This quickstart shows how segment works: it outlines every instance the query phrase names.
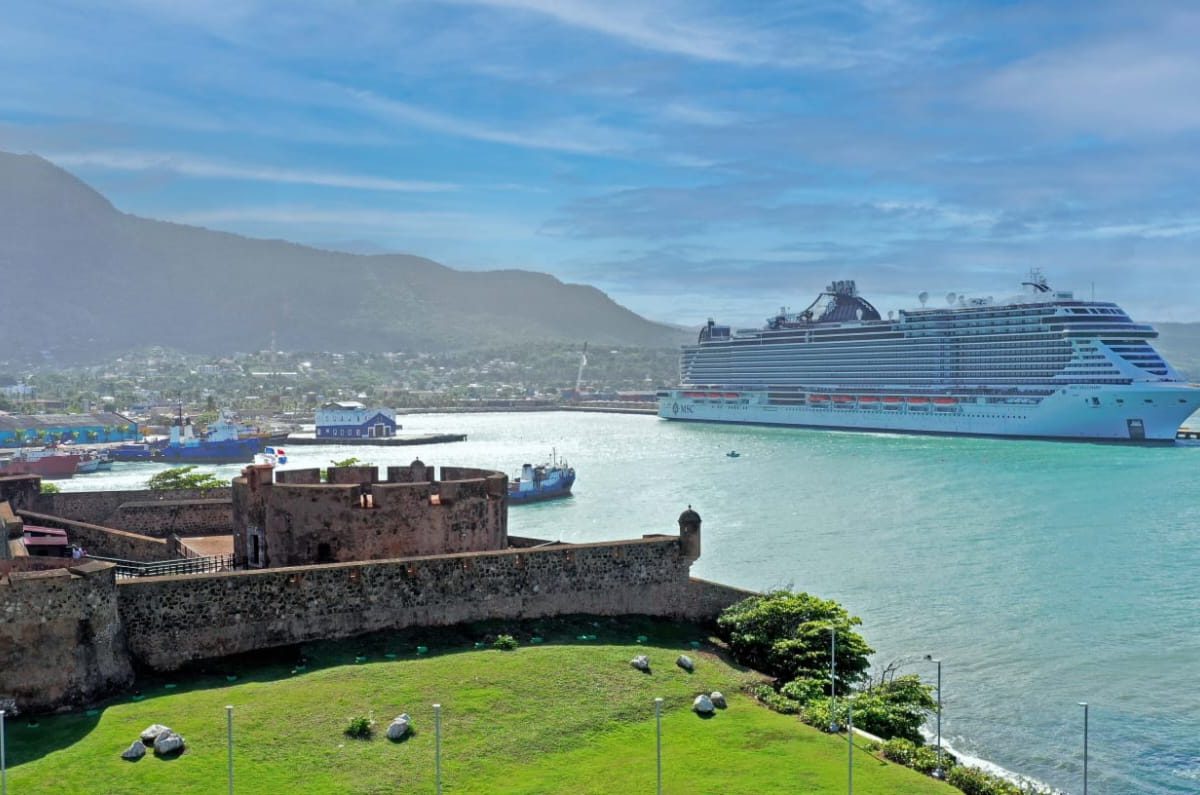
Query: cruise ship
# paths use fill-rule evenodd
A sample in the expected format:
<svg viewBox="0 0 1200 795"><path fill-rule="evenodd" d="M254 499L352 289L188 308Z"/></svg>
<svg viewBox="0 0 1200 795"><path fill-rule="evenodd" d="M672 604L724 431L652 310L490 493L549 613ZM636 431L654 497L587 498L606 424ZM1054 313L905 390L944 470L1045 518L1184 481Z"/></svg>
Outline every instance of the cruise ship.
<svg viewBox="0 0 1200 795"><path fill-rule="evenodd" d="M682 348L679 388L658 392L659 416L671 420L775 425L869 431L1146 442L1174 440L1181 424L1200 407L1200 385L1188 384L1150 345L1158 333L1151 325L1136 323L1115 303L1077 300L1071 292L1053 290L1035 270L1017 297L1003 301L947 295L947 306L926 309L927 293L920 294L921 307L882 317L849 280L834 282L803 312L781 311L760 329L736 330L709 320L696 343Z"/></svg>

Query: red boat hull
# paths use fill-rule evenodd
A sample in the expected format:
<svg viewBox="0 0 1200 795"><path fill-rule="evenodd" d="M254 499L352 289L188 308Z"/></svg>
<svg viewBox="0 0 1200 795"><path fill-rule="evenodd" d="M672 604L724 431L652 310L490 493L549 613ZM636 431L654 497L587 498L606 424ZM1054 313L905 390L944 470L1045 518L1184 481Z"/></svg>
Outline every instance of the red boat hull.
<svg viewBox="0 0 1200 795"><path fill-rule="evenodd" d="M14 458L0 464L0 474L8 475L19 474L33 474L49 479L64 479L72 477L75 473L80 459L79 455L54 455L35 458Z"/></svg>

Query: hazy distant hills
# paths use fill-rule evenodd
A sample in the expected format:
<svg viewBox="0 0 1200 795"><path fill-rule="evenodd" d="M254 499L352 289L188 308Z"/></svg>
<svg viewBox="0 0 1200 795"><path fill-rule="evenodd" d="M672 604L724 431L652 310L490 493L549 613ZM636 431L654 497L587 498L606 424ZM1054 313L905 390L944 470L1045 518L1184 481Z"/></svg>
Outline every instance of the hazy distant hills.
<svg viewBox="0 0 1200 795"><path fill-rule="evenodd" d="M645 319L618 305L595 287L563 283L546 274L514 270L479 272L456 271L424 258L396 254L369 256L312 248L275 240L260 240L120 213L101 195L70 174L37 156L0 153L0 269L4 356L49 350L62 360L156 344L194 352L252 351L267 348L273 324L280 348L295 350L440 350L532 341L589 341L595 344L672 346L693 335Z"/></svg>
<svg viewBox="0 0 1200 795"><path fill-rule="evenodd" d="M1164 323L1154 323L1161 336L1152 343L1165 358L1193 382L1200 382L1200 323Z"/></svg>

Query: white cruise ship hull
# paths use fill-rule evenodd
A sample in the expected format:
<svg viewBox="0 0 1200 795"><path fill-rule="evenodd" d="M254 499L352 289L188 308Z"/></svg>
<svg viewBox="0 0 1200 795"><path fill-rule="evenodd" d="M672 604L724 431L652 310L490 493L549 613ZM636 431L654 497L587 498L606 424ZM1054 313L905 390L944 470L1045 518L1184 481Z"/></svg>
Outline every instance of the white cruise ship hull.
<svg viewBox="0 0 1200 795"><path fill-rule="evenodd" d="M1044 397L959 395L930 398L903 394L866 396L825 391L808 393L806 405L772 405L766 392L738 390L704 391L693 388L670 390L659 394L659 416L669 420L786 426L866 431L1136 442L1173 441L1182 423L1200 408L1200 387L1175 383L1148 383L1118 386L1071 385Z"/></svg>

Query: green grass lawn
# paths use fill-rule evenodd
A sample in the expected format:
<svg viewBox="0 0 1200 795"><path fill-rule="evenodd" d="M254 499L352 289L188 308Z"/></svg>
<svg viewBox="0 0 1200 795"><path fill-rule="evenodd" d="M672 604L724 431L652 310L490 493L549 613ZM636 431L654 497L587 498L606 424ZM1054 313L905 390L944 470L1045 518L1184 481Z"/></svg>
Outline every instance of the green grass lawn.
<svg viewBox="0 0 1200 795"><path fill-rule="evenodd" d="M22 717L8 724L9 793L223 793L225 789L225 704L235 706L235 790L240 793L355 793L434 792L434 702L443 704L442 763L444 791L466 793L653 793L655 784L654 697L663 697L664 792L673 793L845 793L848 748L844 737L831 737L755 704L740 688L757 676L727 663L711 645L693 651L687 641L705 637L697 628L647 620L576 621L508 627L524 641L518 651L475 650L469 641L483 630L384 636L304 647L307 669L292 673L290 660L227 663L220 671L191 672L171 682L143 681L144 699L125 697L102 705L96 714L79 713L40 718L35 727ZM900 795L955 792L944 785L856 749L854 772L855 792ZM185 736L189 749L177 759L124 762L118 755L152 722L165 723ZM705 721L689 711L693 695L714 690L725 692L730 707ZM416 734L396 745L383 736L388 721L402 711L412 714ZM371 713L378 722L373 740L352 740L342 733L350 717ZM649 654L654 669L648 676L627 665L637 653ZM673 663L682 651L697 660L696 673L688 674ZM546 636L544 645L527 643L533 632ZM417 643L429 645L429 655L416 656ZM597 640L576 640L578 634L596 634ZM231 685L224 677L232 671L240 677Z"/></svg>

